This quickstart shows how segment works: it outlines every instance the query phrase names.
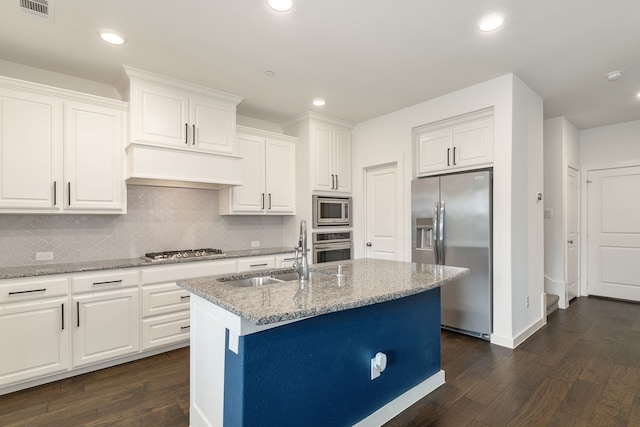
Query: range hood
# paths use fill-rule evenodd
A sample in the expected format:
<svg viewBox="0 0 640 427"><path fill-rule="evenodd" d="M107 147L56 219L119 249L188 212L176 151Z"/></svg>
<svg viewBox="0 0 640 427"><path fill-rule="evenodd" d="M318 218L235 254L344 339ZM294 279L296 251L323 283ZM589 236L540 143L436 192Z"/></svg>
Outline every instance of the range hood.
<svg viewBox="0 0 640 427"><path fill-rule="evenodd" d="M183 150L136 143L130 143L127 148L127 184L190 188L222 189L242 184L242 160L240 156L217 154Z"/></svg>

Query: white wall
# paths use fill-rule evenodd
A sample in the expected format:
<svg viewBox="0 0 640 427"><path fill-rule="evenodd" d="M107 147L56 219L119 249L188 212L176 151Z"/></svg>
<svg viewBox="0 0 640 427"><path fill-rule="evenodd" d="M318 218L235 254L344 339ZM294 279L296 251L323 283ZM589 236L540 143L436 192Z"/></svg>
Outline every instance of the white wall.
<svg viewBox="0 0 640 427"><path fill-rule="evenodd" d="M640 120L582 130L579 133L580 147L580 163L585 166L598 165L604 165L619 162L623 162L635 159L640 159Z"/></svg>
<svg viewBox="0 0 640 427"><path fill-rule="evenodd" d="M112 85L97 82L37 68L0 60L0 75L8 77L66 89L114 99L121 100L121 96Z"/></svg>
<svg viewBox="0 0 640 427"><path fill-rule="evenodd" d="M353 168L355 216L354 237L356 257L364 256L364 195L363 168L405 158L404 179L405 187L402 205L397 208L404 236L404 259L410 261L410 182L414 175L412 145L412 129L418 126L490 107L494 107L494 201L493 205L494 225L493 235L494 279L494 331L491 341L510 347L516 345L520 339L515 329L528 325L525 329L536 328L540 320L540 301L543 290L542 273L542 254L534 242L526 250L535 252L535 258L530 262L530 257L512 251L514 245L527 245L528 240L515 241L512 224L516 214L523 222L517 227L529 227L530 216L536 216L541 209L534 203L516 207L511 196L521 194L528 200L533 196L532 192L542 191L542 100L513 74L508 74L416 105L358 124L353 131ZM532 155L533 167L516 172L515 181L512 171L512 149L514 138L518 138L516 154L519 166L526 161L520 159ZM514 308L513 302L514 286L531 293L531 309L523 310L524 304ZM538 227L524 233L526 239L540 240L543 234L542 222L534 219L531 225Z"/></svg>

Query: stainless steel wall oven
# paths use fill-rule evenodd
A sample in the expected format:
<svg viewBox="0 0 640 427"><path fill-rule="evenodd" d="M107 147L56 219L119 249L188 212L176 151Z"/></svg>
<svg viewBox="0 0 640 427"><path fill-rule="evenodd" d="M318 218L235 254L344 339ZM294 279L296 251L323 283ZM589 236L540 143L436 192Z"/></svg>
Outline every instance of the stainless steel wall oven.
<svg viewBox="0 0 640 427"><path fill-rule="evenodd" d="M314 264L334 261L347 260L352 258L352 231L336 231L332 232L313 232L313 260Z"/></svg>

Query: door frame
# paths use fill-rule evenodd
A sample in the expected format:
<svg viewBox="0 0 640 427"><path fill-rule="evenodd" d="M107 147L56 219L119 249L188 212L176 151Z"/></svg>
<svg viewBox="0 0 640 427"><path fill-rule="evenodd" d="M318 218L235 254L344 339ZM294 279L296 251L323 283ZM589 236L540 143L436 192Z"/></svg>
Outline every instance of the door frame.
<svg viewBox="0 0 640 427"><path fill-rule="evenodd" d="M581 269L582 243L582 229L584 224L581 221L582 185L583 171L578 167L567 163L564 173L564 187L565 193L563 199L564 204L563 209L564 213L563 224L564 264L564 268L565 306L560 308L569 308L569 298L568 294L569 280L568 274L569 270L569 249L567 243L568 233L569 199L568 201L569 185L569 171L572 170L576 173L579 186L577 190L578 204L577 209L578 235L580 239L577 249L578 253L577 266L577 297L582 296L582 273Z"/></svg>
<svg viewBox="0 0 640 427"><path fill-rule="evenodd" d="M580 296L589 296L588 287L589 278L588 275L588 228L589 224L588 219L589 194L588 189L588 178L590 172L606 169L616 169L630 167L640 167L640 159L600 164L588 164L582 166L580 181L581 179L580 192L581 196L580 203L580 221L581 225L580 232L580 236L581 240L580 245Z"/></svg>
<svg viewBox="0 0 640 427"><path fill-rule="evenodd" d="M406 225L408 220L405 218L406 208L406 192L410 190L410 183L405 185L405 176L404 155L402 154L384 162L368 164L362 167L361 172L361 184L362 203L357 204L362 208L362 215L358 216L362 218L361 233L362 237L358 243L359 248L358 252L364 257L367 252L366 247L368 223L369 218L366 211L367 203L367 173L371 170L395 165L398 178L396 192L397 190L398 201L396 214L398 219L397 229L396 252L396 259L400 261L405 259L405 247L406 231L409 230Z"/></svg>

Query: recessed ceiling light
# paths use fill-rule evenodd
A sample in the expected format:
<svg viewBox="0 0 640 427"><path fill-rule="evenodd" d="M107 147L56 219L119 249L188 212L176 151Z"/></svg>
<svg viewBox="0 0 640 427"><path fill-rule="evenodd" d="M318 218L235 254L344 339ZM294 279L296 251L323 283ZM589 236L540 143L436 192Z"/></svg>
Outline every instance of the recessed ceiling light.
<svg viewBox="0 0 640 427"><path fill-rule="evenodd" d="M120 45L124 44L126 40L124 36L120 33L114 30L108 29L101 29L98 33L101 39L106 42L110 44L116 45Z"/></svg>
<svg viewBox="0 0 640 427"><path fill-rule="evenodd" d="M614 81L618 80L623 76L624 72L619 70L615 70L617 71L613 71L606 74L606 78L610 81Z"/></svg>
<svg viewBox="0 0 640 427"><path fill-rule="evenodd" d="M268 0L268 4L272 9L276 11L283 12L290 10L292 7L292 0Z"/></svg>
<svg viewBox="0 0 640 427"><path fill-rule="evenodd" d="M499 28L503 25L505 19L504 15L497 13L493 13L495 14L490 14L483 17L478 23L478 28L480 31L487 32L493 31Z"/></svg>
<svg viewBox="0 0 640 427"><path fill-rule="evenodd" d="M326 102L324 101L326 100L319 98L317 98L312 101L313 105L318 106L324 106Z"/></svg>

